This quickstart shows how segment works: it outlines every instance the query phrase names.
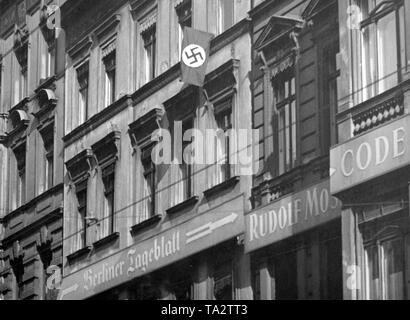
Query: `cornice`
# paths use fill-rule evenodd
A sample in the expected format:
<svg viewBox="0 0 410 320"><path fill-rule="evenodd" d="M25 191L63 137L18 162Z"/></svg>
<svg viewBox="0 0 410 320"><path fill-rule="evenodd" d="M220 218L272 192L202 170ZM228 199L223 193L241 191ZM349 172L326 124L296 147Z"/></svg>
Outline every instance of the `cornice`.
<svg viewBox="0 0 410 320"><path fill-rule="evenodd" d="M88 35L78 42L73 46L69 49L67 51L68 55L72 58L74 59L78 56L89 50L92 47L93 43L93 39L91 35Z"/></svg>
<svg viewBox="0 0 410 320"><path fill-rule="evenodd" d="M99 40L114 29L120 24L121 19L121 15L119 14L114 14L107 19L94 30L93 32L98 40Z"/></svg>

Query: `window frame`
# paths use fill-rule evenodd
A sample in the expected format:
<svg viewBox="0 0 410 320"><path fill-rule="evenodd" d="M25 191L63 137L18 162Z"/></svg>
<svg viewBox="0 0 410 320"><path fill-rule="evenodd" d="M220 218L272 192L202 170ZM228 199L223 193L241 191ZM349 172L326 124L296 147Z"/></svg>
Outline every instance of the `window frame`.
<svg viewBox="0 0 410 320"><path fill-rule="evenodd" d="M80 124L88 120L89 116L89 82L90 78L89 67L89 60L87 59L79 64L75 69L76 71L76 77L78 85L78 95L77 99L79 114L82 112L84 113L82 115L83 119L78 121Z"/></svg>
<svg viewBox="0 0 410 320"><path fill-rule="evenodd" d="M104 193L105 203L106 207L104 207L104 211L108 208L108 212L104 212L104 215L103 219L108 219L108 231L107 229L108 234L104 236L109 236L115 232L115 180L116 176L115 171L115 163L111 163L108 167L103 169L102 176L103 183L104 187Z"/></svg>
<svg viewBox="0 0 410 320"><path fill-rule="evenodd" d="M26 165L27 147L27 143L23 142L22 144L15 148L13 150L16 166L15 179L16 179L15 208L13 209L18 209L25 203L26 199Z"/></svg>
<svg viewBox="0 0 410 320"><path fill-rule="evenodd" d="M407 253L409 249L408 232L409 228L407 224L408 219L406 212L409 208L405 208L394 211L388 214L375 217L373 214L376 210L363 210L361 215L365 216L369 215L369 219L358 220L358 230L361 234L363 239L360 249L361 255L359 262L361 266L362 285L363 289L361 295L364 300L374 299L387 300L388 290L387 282L385 276L387 271L383 267L384 262L383 247L386 243L391 243L395 241L400 241L401 247L402 279L402 299L407 299L410 293L407 283L409 275L408 272L410 266ZM369 273L368 248L376 248L377 260L377 271L379 282L377 285L378 291L378 296L372 297L375 293L370 290ZM391 197L389 201L394 200Z"/></svg>
<svg viewBox="0 0 410 320"><path fill-rule="evenodd" d="M143 178L147 184L150 192L149 199L144 194L143 201L149 201L150 203L146 218L149 219L155 216L156 204L157 180L156 174L157 169L154 163L151 158L151 153L153 146L151 145L141 149L142 155L141 161L143 168ZM140 221L141 222L144 220Z"/></svg>
<svg viewBox="0 0 410 320"><path fill-rule="evenodd" d="M80 243L77 243L77 249L81 250L82 249L87 247L88 235L87 237L88 225L87 220L88 194L88 179L84 179L86 180L80 182L76 184L76 188L75 192L77 200L77 205L78 219L81 219L82 229L78 228L78 220L76 228L78 233L79 233ZM84 203L80 203L80 194L84 195ZM81 230L84 233L81 237Z"/></svg>
<svg viewBox="0 0 410 320"><path fill-rule="evenodd" d="M43 157L43 182L42 180L44 190L42 191L44 192L52 188L54 184L54 141L55 143L54 134L54 121L45 128L41 130L40 134L43 141L44 152Z"/></svg>
<svg viewBox="0 0 410 320"><path fill-rule="evenodd" d="M181 59L182 49L183 36L184 28L187 27L192 27L193 25L192 2L192 0L184 0L182 3L177 6L176 6L175 10L177 18L177 25L178 31L177 29L178 37L178 54L179 60Z"/></svg>
<svg viewBox="0 0 410 320"><path fill-rule="evenodd" d="M148 83L154 79L155 79L157 70L156 71L157 49L157 24L155 23L146 30L141 33L142 43L143 43L144 59L145 79L144 83Z"/></svg>
<svg viewBox="0 0 410 320"><path fill-rule="evenodd" d="M360 22L360 30L361 34L360 47L361 57L359 62L362 67L359 66L360 82L360 100L363 101L370 99L392 88L382 89L379 87L384 84L384 82L394 75L394 73L385 75L382 79L380 75L380 61L379 52L381 48L379 42L379 30L377 27L378 22L392 13L394 12L396 45L397 57L396 56L397 64L395 67L397 78L397 83L392 87L396 86L403 81L403 75L405 72L403 64L402 49L405 44L402 43L401 30L402 25L405 21L401 21L401 15L400 11L404 8L404 0L398 0L393 3L389 1L384 1L376 5ZM364 30L369 29L369 36L373 34L375 43L373 45L372 53L375 57L373 66L369 66L369 53L365 54L363 46L367 46L364 37ZM364 76L363 67L372 68L375 73L374 80L370 79L370 83L365 83ZM363 16L363 1L366 1L368 5L370 1L374 2L376 0L362 0L358 3ZM374 31L370 30L372 25L374 26ZM366 64L362 62L366 60Z"/></svg>
<svg viewBox="0 0 410 320"><path fill-rule="evenodd" d="M281 73L272 79L272 84L276 124L275 137L276 150L278 150L276 158L277 160L275 164L278 176L288 173L297 167L299 159L298 156L298 147L299 143L298 138L298 121L297 98L297 92L296 71L294 67L293 67ZM278 84L284 84L285 84L283 88L285 96L282 100L278 101ZM281 132L283 132L283 160L281 156L280 148L281 144ZM282 110L284 113L284 121L283 128L280 127L281 115ZM287 146L288 143L286 139L287 129L289 129L289 150ZM289 107L288 112L288 119L286 119L286 107ZM281 160L283 164L283 173L281 169ZM294 93L292 90L292 81L294 88ZM289 164L286 162L289 156ZM286 88L286 83L288 84L288 88ZM288 95L286 95L286 90L288 91ZM290 123L286 126L287 121ZM295 121L293 123L293 116Z"/></svg>
<svg viewBox="0 0 410 320"><path fill-rule="evenodd" d="M233 0L217 0L217 8L216 6L217 12L216 16L217 18L217 24L216 22L217 28L217 34L221 34L223 33L230 28L235 25L235 1ZM225 10L223 10L227 8L222 5L227 3L227 1L231 2L228 4L232 5L231 9L232 9L231 17L230 17L232 20L232 24L228 26L226 24L226 18L225 14L226 14Z"/></svg>
<svg viewBox="0 0 410 320"><path fill-rule="evenodd" d="M184 159L182 159L182 163L180 166L183 175L182 180L183 178L184 190L184 197L183 201L189 200L194 194L194 184L193 177L194 165L185 163ZM184 136L186 130L190 130L194 129L195 123L195 118L191 115L182 120L182 136ZM186 148L193 145L194 141L185 141L183 138L182 145L182 151L184 152ZM191 125L187 127L189 129L184 129L185 126L189 121Z"/></svg>
<svg viewBox="0 0 410 320"><path fill-rule="evenodd" d="M232 171L233 167L231 163L232 156L231 153L231 138L228 133L233 129L233 110L234 96L229 96L215 104L215 108L214 115L217 126L217 130L222 130L224 134L224 144L225 160L223 164L219 163L218 159L215 160L217 161L216 165L222 165L222 172L224 177L220 183L226 182L235 175ZM221 126L219 121L217 121L221 119L225 123ZM215 154L218 158L218 152L216 149ZM217 149L218 144L214 145Z"/></svg>
<svg viewBox="0 0 410 320"><path fill-rule="evenodd" d="M116 100L116 85L117 57L116 48L112 52L103 57L104 73L104 106L107 107L114 103Z"/></svg>

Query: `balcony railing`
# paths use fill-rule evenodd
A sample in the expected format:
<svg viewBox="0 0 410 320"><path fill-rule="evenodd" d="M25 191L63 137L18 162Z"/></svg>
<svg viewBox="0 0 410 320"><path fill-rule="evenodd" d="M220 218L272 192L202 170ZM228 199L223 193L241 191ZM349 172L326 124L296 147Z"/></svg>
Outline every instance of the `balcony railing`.
<svg viewBox="0 0 410 320"><path fill-rule="evenodd" d="M353 116L354 131L354 135L356 136L373 128L383 124L400 116L404 114L404 98L402 92L396 96L390 97L384 100L375 102L376 104L370 109Z"/></svg>
<svg viewBox="0 0 410 320"><path fill-rule="evenodd" d="M405 114L404 98L405 92L410 90L410 80L406 80L395 87L361 103L337 115L338 122L345 121L346 117L351 117L353 124L353 136L359 135L392 120Z"/></svg>

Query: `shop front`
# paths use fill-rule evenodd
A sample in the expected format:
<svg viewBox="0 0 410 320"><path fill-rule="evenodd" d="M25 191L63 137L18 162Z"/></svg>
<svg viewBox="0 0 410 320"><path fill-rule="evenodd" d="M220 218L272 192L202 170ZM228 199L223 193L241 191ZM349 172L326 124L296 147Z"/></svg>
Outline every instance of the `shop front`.
<svg viewBox="0 0 410 320"><path fill-rule="evenodd" d="M243 247L238 244L237 236L243 233L244 226L243 209L243 195L235 199L169 228L153 236L137 242L133 245L82 269L69 274L64 278L59 296L61 300L69 299L79 300L91 298L100 299L134 299L139 300L162 299L166 300L223 299L235 299L243 277L242 263Z"/></svg>
<svg viewBox="0 0 410 320"><path fill-rule="evenodd" d="M410 157L409 138L410 116L406 115L384 125L369 131L334 148L331 152L331 166L334 171L331 181L331 190L333 194L343 201L344 207L342 214L344 283L344 299L385 300L401 300L409 298L410 239L409 234L409 173Z"/></svg>
<svg viewBox="0 0 410 320"><path fill-rule="evenodd" d="M330 195L329 179L297 193L292 194L268 205L251 212L245 217L246 229L245 251L251 254L253 291L255 299L270 300L327 299L341 299L342 295L341 283L342 279L341 230L340 220L341 204L339 200Z"/></svg>

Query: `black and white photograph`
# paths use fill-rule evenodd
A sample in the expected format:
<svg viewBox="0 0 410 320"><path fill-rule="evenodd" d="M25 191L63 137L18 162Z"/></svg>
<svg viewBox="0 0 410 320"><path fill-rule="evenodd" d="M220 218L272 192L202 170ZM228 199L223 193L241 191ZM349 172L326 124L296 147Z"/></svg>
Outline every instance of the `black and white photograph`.
<svg viewBox="0 0 410 320"><path fill-rule="evenodd" d="M165 319L230 318L247 319L259 311L251 307L254 300L300 301L307 300L410 300L410 1L404 0L0 0L0 300L162 301L148 313ZM264 303L265 307L274 308L276 302Z"/></svg>

